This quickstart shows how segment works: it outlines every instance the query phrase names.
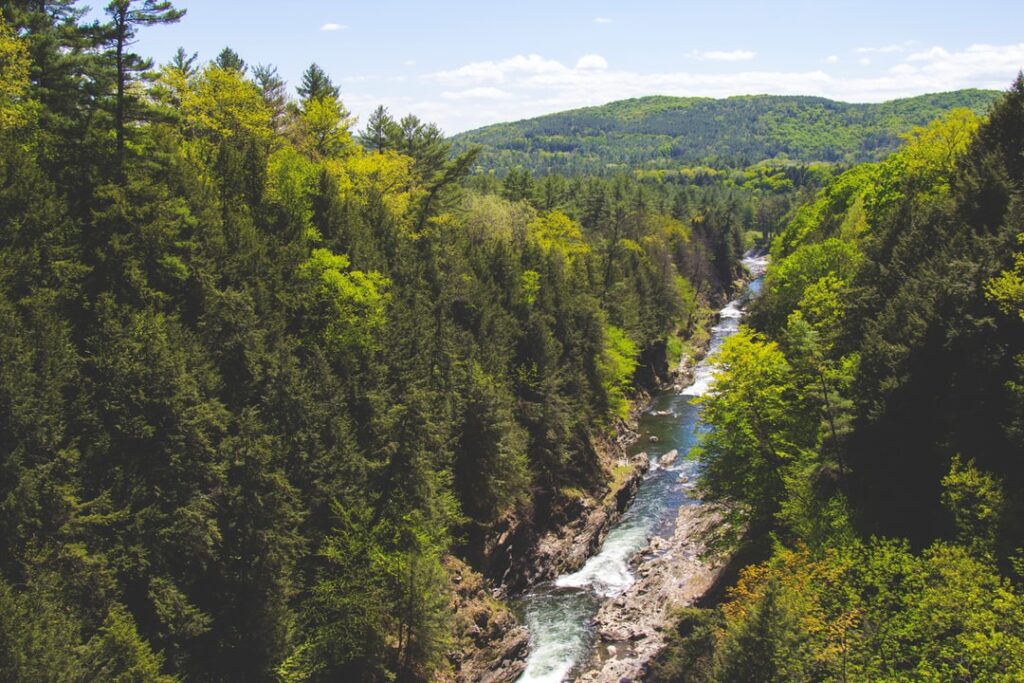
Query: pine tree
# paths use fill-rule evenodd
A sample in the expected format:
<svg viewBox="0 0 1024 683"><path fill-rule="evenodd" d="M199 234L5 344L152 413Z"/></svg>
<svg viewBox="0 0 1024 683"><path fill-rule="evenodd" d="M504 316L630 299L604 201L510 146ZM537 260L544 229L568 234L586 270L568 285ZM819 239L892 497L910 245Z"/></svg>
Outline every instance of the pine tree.
<svg viewBox="0 0 1024 683"><path fill-rule="evenodd" d="M248 68L246 62L233 50L229 47L225 47L218 55L214 62L219 67L226 70L232 70L244 75Z"/></svg>
<svg viewBox="0 0 1024 683"><path fill-rule="evenodd" d="M175 23L184 16L185 10L175 9L169 0L113 0L106 6L106 12L112 21L104 27L110 55L114 61L116 84L116 95L114 111L117 156L119 173L123 174L126 157L125 128L131 113L128 108L134 100L126 91L135 74L143 73L152 67L152 61L128 50L134 44L138 27Z"/></svg>
<svg viewBox="0 0 1024 683"><path fill-rule="evenodd" d="M383 105L379 105L369 116L365 130L357 136L359 141L365 148L380 154L392 147L394 141L400 133L394 119Z"/></svg>
<svg viewBox="0 0 1024 683"><path fill-rule="evenodd" d="M188 54L183 47L179 47L169 64L169 67L181 73L187 79L195 75L199 71L195 64L198 58L198 53Z"/></svg>
<svg viewBox="0 0 1024 683"><path fill-rule="evenodd" d="M330 78L322 68L313 62L303 74L301 84L297 89L299 95L304 106L309 102L328 98L337 99L341 93L339 87L333 84Z"/></svg>
<svg viewBox="0 0 1024 683"><path fill-rule="evenodd" d="M252 75L253 80L260 89L262 95L271 113L273 129L278 132L282 131L288 98L286 84L280 76L276 66L259 64L253 68Z"/></svg>

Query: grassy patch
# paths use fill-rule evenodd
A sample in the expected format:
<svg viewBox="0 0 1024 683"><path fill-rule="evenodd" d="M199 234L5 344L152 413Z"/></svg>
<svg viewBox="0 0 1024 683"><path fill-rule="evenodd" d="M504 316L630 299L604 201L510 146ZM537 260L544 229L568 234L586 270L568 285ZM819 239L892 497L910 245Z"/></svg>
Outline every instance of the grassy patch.
<svg viewBox="0 0 1024 683"><path fill-rule="evenodd" d="M634 472L634 466L630 464L616 465L612 470L612 479L609 485L609 490L604 499L602 504L607 505L624 485L626 480Z"/></svg>

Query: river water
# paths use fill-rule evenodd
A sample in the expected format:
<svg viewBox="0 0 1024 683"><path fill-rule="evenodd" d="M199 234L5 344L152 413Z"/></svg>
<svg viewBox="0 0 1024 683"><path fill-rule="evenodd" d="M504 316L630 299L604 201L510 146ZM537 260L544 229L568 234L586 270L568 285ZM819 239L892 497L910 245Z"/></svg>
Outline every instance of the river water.
<svg viewBox="0 0 1024 683"><path fill-rule="evenodd" d="M588 659L594 640L593 620L602 602L625 591L636 580L629 566L629 559L646 546L652 536L672 537L679 507L699 503L692 496L692 484L683 483L682 474L691 482L696 476L696 463L686 457L700 430L698 409L692 400L707 391L713 373L706 359L695 368L693 383L680 393L667 392L657 395L641 419L639 429L642 437L629 454L646 451L651 460L651 466L632 504L608 535L599 552L590 558L580 570L539 585L521 597L515 605L523 617L531 635L531 653L518 683L558 683L572 679L576 668ZM767 258L748 256L742 262L756 276L739 297L720 310L718 323L712 328L709 356L719 349L723 341L738 330L745 302L759 294ZM675 448L680 456L664 467L658 465L659 458ZM649 436L657 436L657 443L651 443Z"/></svg>

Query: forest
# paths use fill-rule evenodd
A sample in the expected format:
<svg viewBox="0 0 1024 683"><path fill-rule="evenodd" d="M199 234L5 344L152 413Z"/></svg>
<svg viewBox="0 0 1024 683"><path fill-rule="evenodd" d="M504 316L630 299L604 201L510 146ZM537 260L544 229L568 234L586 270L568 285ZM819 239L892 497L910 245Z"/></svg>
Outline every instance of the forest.
<svg viewBox="0 0 1024 683"><path fill-rule="evenodd" d="M906 98L875 104L852 104L814 97L765 95L737 96L722 99L651 96L547 115L518 122L496 124L453 136L454 147L460 151L478 144L482 149L476 165L480 171L503 171L519 166L541 175L550 173L612 175L636 170L685 173L704 168L739 169L771 160L777 165L805 165L817 162L850 164L880 160L898 148L903 134L955 108L966 108L982 115L1000 93L981 90L964 90Z"/></svg>
<svg viewBox="0 0 1024 683"><path fill-rule="evenodd" d="M772 264L750 322L714 359L721 372L705 399L699 491L725 518L708 541L717 554L738 558L724 602L684 610L650 679L691 681L1014 680L1024 679L1024 461L1020 447L1024 418L1024 77L1004 93L963 91L868 106L809 98L645 99L447 138L435 124L380 108L356 123L332 74L311 63L291 92L276 68L227 47L210 60L182 48L159 64L134 51L140 35L189 18L168 0L111 0L96 19L76 0L0 0L0 679L21 682L452 681L471 629L457 609L459 584L498 585L481 540L512 519L543 532L580 497L606 498L616 474L599 453L625 430L638 392L654 390L701 336L743 275L738 259L751 247L770 245ZM490 610L506 610L499 595L480 590Z"/></svg>
<svg viewBox="0 0 1024 683"><path fill-rule="evenodd" d="M772 261L749 327L728 341L715 362L721 372L702 403L708 431L694 454L703 464L702 497L720 505L728 522L714 531L716 549L748 558L723 605L681 612L673 644L653 669L652 681L1015 681L1024 678L1024 547L1021 432L1024 335L1021 235L1024 214L1024 79L1021 75L984 118L960 109L910 133L903 148L879 163L860 165L834 178L812 201L802 205L771 245Z"/></svg>
<svg viewBox="0 0 1024 683"><path fill-rule="evenodd" d="M291 95L273 65L251 64L229 47L207 63L183 49L159 66L131 50L139 35L184 18L170 2L114 0L94 22L74 0L0 2L0 444L0 671L12 681L201 681L442 680L452 672L452 553L473 562L472 539L503 516L518 515L541 525L571 491L603 492L610 477L593 453L627 412L635 376L678 347L731 285L761 190L705 186L649 188L631 178L468 178L479 151L454 152L438 128L411 115L396 120L382 107L357 131L329 74L313 63ZM796 192L794 183L781 176L767 193L777 204Z"/></svg>

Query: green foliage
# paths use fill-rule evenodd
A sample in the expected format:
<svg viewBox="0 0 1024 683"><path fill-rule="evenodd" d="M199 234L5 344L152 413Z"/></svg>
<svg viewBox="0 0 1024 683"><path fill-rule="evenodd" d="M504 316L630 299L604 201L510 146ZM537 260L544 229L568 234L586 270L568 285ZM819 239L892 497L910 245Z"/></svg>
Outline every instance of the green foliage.
<svg viewBox="0 0 1024 683"><path fill-rule="evenodd" d="M980 680L1013 680L1024 671L1023 597L988 565L976 560L956 546L936 545L918 557L898 543L878 541L829 551L819 558L800 550L782 552L768 564L746 570L725 610L725 625L718 637L715 671L710 680ZM743 676L740 671L757 672L757 665L771 677Z"/></svg>
<svg viewBox="0 0 1024 683"><path fill-rule="evenodd" d="M529 480L526 457L527 435L514 419L511 392L501 386L475 363L469 370L467 380L468 386L463 390L464 404L460 421L458 441L454 453L455 489L461 503L461 510L476 521L489 522L524 498Z"/></svg>
<svg viewBox="0 0 1024 683"><path fill-rule="evenodd" d="M304 134L308 139L307 145L311 153L318 157L331 157L340 155L353 144L348 130L351 124L348 112L338 99L325 97L305 101L300 119Z"/></svg>
<svg viewBox="0 0 1024 683"><path fill-rule="evenodd" d="M1016 314L1024 319L1024 264L1024 252L1019 251L1014 255L1013 269L1004 271L986 283L986 296L991 300L997 302L1003 312L1008 315ZM1018 243L1024 245L1024 232L1020 232L1017 237Z"/></svg>
<svg viewBox="0 0 1024 683"><path fill-rule="evenodd" d="M721 544L732 545L749 526L762 527L773 518L785 493L787 477L792 469L801 467L806 449L810 446L801 408L802 397L798 391L792 370L779 346L746 328L727 340L712 360L717 373L707 394L699 399L702 421L709 426L693 454L702 464L701 493L706 501L727 503L728 523L721 526Z"/></svg>
<svg viewBox="0 0 1024 683"><path fill-rule="evenodd" d="M5 581L0 583L0 666L8 679L30 683L44 683L50 681L73 681L81 679L81 660L77 650L80 646L80 623L57 599L52 590L47 591L33 585L29 590L17 591Z"/></svg>
<svg viewBox="0 0 1024 683"><path fill-rule="evenodd" d="M514 123L497 124L455 136L456 149L475 144L483 147L480 169L506 171L511 175L516 167L538 173L607 173L629 168L673 169L703 165L742 167L768 159L854 163L881 159L899 147L902 134L955 108L964 107L983 114L999 94L993 91L965 90L891 101L880 104L850 104L812 97L744 96L715 100L707 98L647 97L548 115ZM755 181L769 191L785 190L786 181L777 174L759 174Z"/></svg>
<svg viewBox="0 0 1024 683"><path fill-rule="evenodd" d="M683 608L676 616L676 627L668 635L666 647L662 654L652 662L649 680L653 683L667 683L677 681L688 683L710 680L716 636L720 627L720 615L714 610L694 608Z"/></svg>
<svg viewBox="0 0 1024 683"><path fill-rule="evenodd" d="M773 330L781 328L789 314L798 311L810 322L836 332L843 314L838 298L839 293L848 287L857 271L861 254L855 243L830 237L822 242L813 242L802 245L775 265L765 279L766 304L761 308L765 326Z"/></svg>
<svg viewBox="0 0 1024 683"><path fill-rule="evenodd" d="M350 262L346 255L333 253L326 249L318 248L313 250L309 259L299 266L299 277L310 282L317 301L323 306L323 337L329 348L342 352L353 350L370 350L375 344L375 337L385 323L386 288L391 283L377 272L366 273L356 270L349 270Z"/></svg>
<svg viewBox="0 0 1024 683"><path fill-rule="evenodd" d="M959 456L954 456L948 473L942 480L942 503L954 515L957 543L984 557L994 557L1000 519L1005 513L1005 500L999 483L992 475L978 470L973 460L963 465Z"/></svg>
<svg viewBox="0 0 1024 683"><path fill-rule="evenodd" d="M589 247L584 239L579 225L575 223L567 216L559 211L553 211L540 215L527 226L527 234L533 239L545 250L556 250L563 255L571 258L576 255L589 252Z"/></svg>
<svg viewBox="0 0 1024 683"><path fill-rule="evenodd" d="M139 635L131 616L122 608L116 606L111 609L97 633L85 646L83 664L86 678L110 681L117 683L171 683L175 678L161 674L162 658L151 651L148 645Z"/></svg>
<svg viewBox="0 0 1024 683"><path fill-rule="evenodd" d="M964 110L909 133L906 147L881 162L842 174L799 210L773 243L773 260L754 317L764 336L744 331L725 344L717 362L721 371L703 402L708 431L702 438L704 469L699 484L751 541L774 539L770 560L744 569L720 615L686 616L689 623L703 623L702 638L676 639L663 663L688 662L690 680L805 680L838 681L1015 680L1024 675L1024 593L1006 577L1019 570L1021 482L1020 326L1016 246L1022 217L1024 80L1020 77L983 122ZM772 467L771 452L784 453Z"/></svg>
<svg viewBox="0 0 1024 683"><path fill-rule="evenodd" d="M635 383L655 384L666 339L694 331L711 305L731 290L745 234L775 231L796 195L820 186L830 171L785 162L731 173L702 168L660 177L535 177L526 167L506 178L469 176L479 152L454 148L434 124L378 110L355 145L339 90L319 66L306 70L294 104L273 66L249 66L229 48L203 68L182 48L152 81L147 61L129 51L140 30L182 18L169 2L125 0L108 5L109 25L88 25L72 0L5 3L0 52L0 433L0 666L18 680L425 681L451 677L453 586L445 570L454 551L488 569L483 542L511 512L543 524L568 495L595 500L608 478L592 442L627 412Z"/></svg>
<svg viewBox="0 0 1024 683"><path fill-rule="evenodd" d="M314 101L326 99L335 100L339 97L340 89L334 85L327 73L316 63L312 63L303 73L301 83L297 91L304 105Z"/></svg>
<svg viewBox="0 0 1024 683"><path fill-rule="evenodd" d="M626 394L636 369L638 352L636 344L619 328L609 325L604 330L604 350L598 365L603 387L611 413L624 420L628 416L629 404Z"/></svg>
<svg viewBox="0 0 1024 683"><path fill-rule="evenodd" d="M0 15L0 130L5 132L19 125L24 120L24 109L23 100L29 85L30 58L25 47L5 20Z"/></svg>

